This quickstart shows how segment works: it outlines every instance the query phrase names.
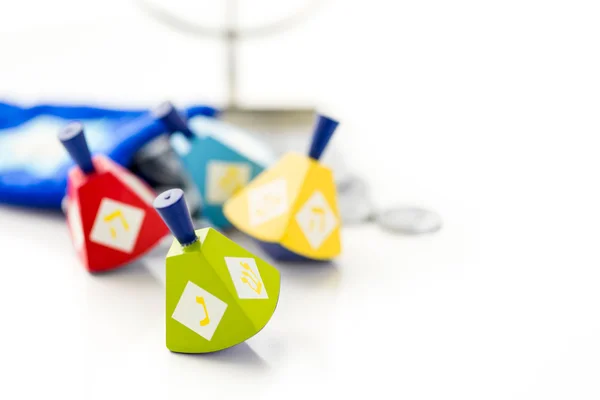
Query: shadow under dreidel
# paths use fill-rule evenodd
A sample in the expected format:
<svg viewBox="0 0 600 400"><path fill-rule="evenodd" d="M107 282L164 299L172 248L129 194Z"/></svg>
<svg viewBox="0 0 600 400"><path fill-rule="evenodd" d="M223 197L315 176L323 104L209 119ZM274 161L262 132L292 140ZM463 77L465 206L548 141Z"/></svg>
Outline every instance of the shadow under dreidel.
<svg viewBox="0 0 600 400"><path fill-rule="evenodd" d="M270 255L274 259L283 262L306 262L325 263L330 260L317 260L305 257L289 250L277 243L272 243L256 240L257 243L263 251Z"/></svg>
<svg viewBox="0 0 600 400"><path fill-rule="evenodd" d="M240 344L214 352L206 353L185 353L171 352L182 357L197 358L226 364L230 364L250 366L254 368L259 368L265 370L269 369L269 364L253 350L247 342L242 342Z"/></svg>

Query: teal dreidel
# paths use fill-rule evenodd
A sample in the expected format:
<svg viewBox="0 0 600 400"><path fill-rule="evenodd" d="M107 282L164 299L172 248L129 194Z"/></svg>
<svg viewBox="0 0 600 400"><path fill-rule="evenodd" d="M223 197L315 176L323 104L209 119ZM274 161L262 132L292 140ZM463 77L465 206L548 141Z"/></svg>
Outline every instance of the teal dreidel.
<svg viewBox="0 0 600 400"><path fill-rule="evenodd" d="M195 134L188 123L170 102L164 102L154 110L154 116L164 124L166 130L171 133L171 143L175 151L179 156L184 168L200 193L202 204L202 215L217 228L225 230L231 228L231 224L224 215L222 210L223 204L263 170L265 166L250 156L247 151L234 140L233 135L229 139L227 133L218 137L211 134Z"/></svg>
<svg viewBox="0 0 600 400"><path fill-rule="evenodd" d="M277 305L280 289L280 275L277 269L244 249L213 228L194 230L182 189L171 189L155 197L154 206L175 237L166 259L166 346L170 351L185 353L204 353L218 351L238 344L257 334L269 321Z"/></svg>

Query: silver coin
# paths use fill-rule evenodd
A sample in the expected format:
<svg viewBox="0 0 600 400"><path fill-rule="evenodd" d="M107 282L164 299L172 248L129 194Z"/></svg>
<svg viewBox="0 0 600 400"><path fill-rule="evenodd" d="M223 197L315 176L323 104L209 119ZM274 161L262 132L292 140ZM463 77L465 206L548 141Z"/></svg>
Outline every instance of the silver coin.
<svg viewBox="0 0 600 400"><path fill-rule="evenodd" d="M337 183L338 193L338 206L342 223L350 225L368 222L373 214L373 207L369 199L366 184L358 177L352 176Z"/></svg>
<svg viewBox="0 0 600 400"><path fill-rule="evenodd" d="M438 231L442 226L442 219L436 212L416 207L398 207L385 210L377 214L376 219L377 223L384 229L394 232L414 235L419 234L432 233Z"/></svg>

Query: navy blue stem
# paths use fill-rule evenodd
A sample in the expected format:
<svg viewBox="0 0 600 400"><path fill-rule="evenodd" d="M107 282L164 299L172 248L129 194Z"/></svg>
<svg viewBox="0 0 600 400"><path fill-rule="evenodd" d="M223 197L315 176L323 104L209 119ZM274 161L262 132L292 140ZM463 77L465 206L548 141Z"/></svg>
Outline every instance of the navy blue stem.
<svg viewBox="0 0 600 400"><path fill-rule="evenodd" d="M339 123L338 121L322 115L318 115L315 125L312 141L309 152L309 157L319 160L330 140Z"/></svg>
<svg viewBox="0 0 600 400"><path fill-rule="evenodd" d="M153 115L163 123L167 131L173 133L178 131L184 134L187 138L191 139L195 136L191 130L190 130L186 121L171 102L164 102L153 110Z"/></svg>
<svg viewBox="0 0 600 400"><path fill-rule="evenodd" d="M193 223L185 200L183 191L177 188L168 190L162 193L155 198L153 205L178 242L183 246L187 246L193 244L198 240L194 230Z"/></svg>
<svg viewBox="0 0 600 400"><path fill-rule="evenodd" d="M91 174L95 172L95 169L93 165L91 154L86 141L83 124L79 122L71 122L59 132L58 137L61 142L71 157L79 167L85 174Z"/></svg>

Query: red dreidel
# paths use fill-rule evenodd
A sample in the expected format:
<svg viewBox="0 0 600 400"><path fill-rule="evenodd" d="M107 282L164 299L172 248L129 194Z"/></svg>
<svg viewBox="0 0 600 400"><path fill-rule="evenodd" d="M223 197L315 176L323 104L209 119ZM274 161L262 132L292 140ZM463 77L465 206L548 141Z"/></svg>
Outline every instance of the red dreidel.
<svg viewBox="0 0 600 400"><path fill-rule="evenodd" d="M152 205L155 195L152 189L137 177L105 156L101 155L91 156L85 137L83 125L77 121L68 125L59 133L58 137L76 164L69 172L68 177L66 213L72 239L76 250L82 262L90 272L98 272L110 270L132 262L150 250L164 237L170 232Z"/></svg>

